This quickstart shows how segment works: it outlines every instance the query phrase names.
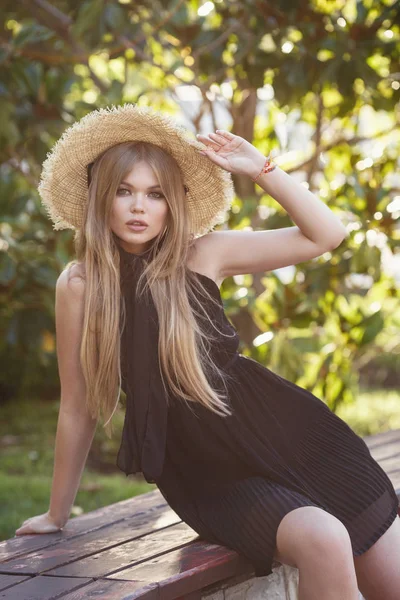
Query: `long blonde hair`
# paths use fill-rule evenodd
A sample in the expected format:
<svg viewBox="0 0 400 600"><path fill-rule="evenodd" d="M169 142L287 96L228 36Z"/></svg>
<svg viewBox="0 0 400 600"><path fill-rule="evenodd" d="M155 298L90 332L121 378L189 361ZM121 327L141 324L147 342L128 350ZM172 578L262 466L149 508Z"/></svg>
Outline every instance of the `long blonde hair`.
<svg viewBox="0 0 400 600"><path fill-rule="evenodd" d="M208 314L201 299L217 302L197 276L186 266L190 250L195 242L195 235L192 231L181 170L174 158L158 146L143 142L124 142L108 149L93 162L88 173L88 197L82 229L76 231L74 242L76 259L68 263L67 269L77 263L82 265L85 282L85 306L80 358L87 389L86 401L89 412L95 418L103 417L106 434L111 437L113 430L110 421L118 405L121 391L121 336L126 318L126 309L120 285L120 256L117 239L109 225L109 220L113 202L120 183L138 161L146 161L154 171L168 204L167 227L153 240L152 253L154 258L147 263L138 281L138 294L149 288L158 315L159 325L158 354L164 390L166 380L171 392L186 402L198 402L221 416L231 415L231 411L225 403L226 396L212 388L209 382L210 375L223 383L225 389L230 375L215 364L210 355L210 351L214 337L199 324L205 320L220 334Z"/></svg>

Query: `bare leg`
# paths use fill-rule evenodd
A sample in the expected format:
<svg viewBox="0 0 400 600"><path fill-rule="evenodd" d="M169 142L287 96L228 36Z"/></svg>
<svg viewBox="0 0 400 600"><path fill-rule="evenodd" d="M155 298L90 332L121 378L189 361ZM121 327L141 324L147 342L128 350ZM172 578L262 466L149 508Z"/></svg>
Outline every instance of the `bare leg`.
<svg viewBox="0 0 400 600"><path fill-rule="evenodd" d="M299 571L299 600L354 600L358 600L359 596L350 538L347 530L341 521L332 515L317 507L308 506L295 509L285 515L278 527L275 559L282 563L297 567Z"/></svg>
<svg viewBox="0 0 400 600"><path fill-rule="evenodd" d="M359 587L365 600L399 600L400 596L400 518L397 516L394 522L369 550L360 556L354 557L354 561Z"/></svg>

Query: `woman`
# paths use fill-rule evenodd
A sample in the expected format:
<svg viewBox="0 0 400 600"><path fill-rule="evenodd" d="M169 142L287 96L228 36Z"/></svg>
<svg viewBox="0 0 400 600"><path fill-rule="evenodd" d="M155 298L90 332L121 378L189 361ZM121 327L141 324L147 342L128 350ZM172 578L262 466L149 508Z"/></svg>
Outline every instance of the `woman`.
<svg viewBox="0 0 400 600"><path fill-rule="evenodd" d="M270 270L311 259L337 247L346 235L343 225L327 207L241 137L220 130L192 141L186 131L165 115L127 104L92 112L67 130L44 162L39 192L56 229L75 228L77 258L59 276L56 292L57 351L62 392L56 443L53 485L49 511L25 521L16 534L54 532L67 522L99 415L107 416L106 429L118 404L121 387L126 394L126 412L117 464L126 475L142 471L147 481L154 482L175 512L205 539L231 547L250 559L257 577L271 574L273 559L298 567L300 600L357 600L359 587L366 600L396 600L400 594L400 530L397 498L390 480L370 454L366 444L316 396L239 353L239 336L226 317L218 287L226 276ZM273 231L211 231L222 220L233 199L231 172L249 176L275 198L288 212L297 226Z"/></svg>

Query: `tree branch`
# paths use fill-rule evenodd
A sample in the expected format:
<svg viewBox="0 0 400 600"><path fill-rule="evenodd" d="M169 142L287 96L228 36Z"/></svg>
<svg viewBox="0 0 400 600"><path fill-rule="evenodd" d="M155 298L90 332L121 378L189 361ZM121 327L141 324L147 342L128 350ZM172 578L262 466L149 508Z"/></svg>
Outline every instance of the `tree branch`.
<svg viewBox="0 0 400 600"><path fill-rule="evenodd" d="M200 56L206 52L208 53L211 52L220 45L228 38L230 34L234 32L240 28L240 22L236 21L219 36L211 42L205 46L200 47L196 50L192 51L192 57L196 60Z"/></svg>
<svg viewBox="0 0 400 600"><path fill-rule="evenodd" d="M19 0L33 16L40 23L52 30L64 40L72 50L72 54L69 58L69 62L80 62L87 66L91 79L101 92L106 95L108 92L109 87L94 73L89 64L89 56L86 51L72 36L70 32L70 27L72 23L71 18L52 5L46 0ZM40 60L45 64L65 64L67 57L63 55L51 55L47 52L43 54L35 49L25 47L20 50L20 54L31 59ZM35 6L39 8L39 12L35 10Z"/></svg>
<svg viewBox="0 0 400 600"><path fill-rule="evenodd" d="M323 153L328 151L344 143L352 146L360 142L378 138L382 136L386 135L400 127L400 123L396 123L395 125L385 130L379 132L373 135L367 136L355 136L349 139L342 137L335 140L327 144L323 147L319 149L319 152ZM313 155L306 160L296 166L292 167L285 168L285 171L288 173L294 172L299 170L306 169L310 164L318 155L315 151Z"/></svg>
<svg viewBox="0 0 400 600"><path fill-rule="evenodd" d="M314 154L310 161L308 166L307 181L309 188L311 188L312 178L318 163L318 159L321 149L321 142L322 132L321 132L324 109L323 98L322 98L321 89L317 96L318 109L317 112L317 120L315 134L315 149Z"/></svg>

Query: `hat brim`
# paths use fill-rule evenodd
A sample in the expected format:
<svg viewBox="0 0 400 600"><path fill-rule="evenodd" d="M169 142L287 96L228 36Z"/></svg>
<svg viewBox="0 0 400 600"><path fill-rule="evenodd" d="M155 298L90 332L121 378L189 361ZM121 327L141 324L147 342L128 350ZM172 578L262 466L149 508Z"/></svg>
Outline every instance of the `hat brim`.
<svg viewBox="0 0 400 600"><path fill-rule="evenodd" d="M55 144L43 163L40 181L38 188L45 210L52 221L54 229L80 229L83 223L84 209L88 196L87 166L108 148L120 143L130 141L147 141L163 148L173 156L181 168L188 191L186 195L194 236L202 235L213 229L216 225L224 222L234 196L234 190L231 173L214 164L209 158L198 153L204 146L195 139L191 138L188 130L176 122L170 116L154 111L148 107L139 107L134 104L126 103L121 106L111 106L93 111L69 127Z"/></svg>

